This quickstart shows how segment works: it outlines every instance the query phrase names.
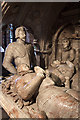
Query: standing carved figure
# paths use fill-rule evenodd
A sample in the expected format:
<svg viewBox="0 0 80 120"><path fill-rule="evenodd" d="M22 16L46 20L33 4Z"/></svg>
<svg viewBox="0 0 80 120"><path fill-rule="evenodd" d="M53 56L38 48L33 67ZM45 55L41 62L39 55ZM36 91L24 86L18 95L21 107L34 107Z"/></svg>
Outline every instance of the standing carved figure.
<svg viewBox="0 0 80 120"><path fill-rule="evenodd" d="M75 51L71 46L69 39L65 38L63 38L62 41L62 50L60 47L61 51L60 49L61 53L59 59L60 60L57 60L52 63L49 72L50 70L51 76L52 78L55 83L56 84L60 86L64 85L65 83L65 87L70 88L70 81L73 76L75 72L75 67L73 63L73 62L75 58Z"/></svg>
<svg viewBox="0 0 80 120"><path fill-rule="evenodd" d="M75 51L71 46L70 40L67 38L63 38L62 41L62 45L61 58L62 63L63 62L68 61L73 62L75 58Z"/></svg>
<svg viewBox="0 0 80 120"><path fill-rule="evenodd" d="M15 74L17 73L17 69L15 69L21 64L25 64L28 68L29 70L31 65L34 67L35 63L34 50L33 46L30 44L26 44L25 39L26 41L26 31L25 27L21 26L22 27L18 27L15 32L15 36L17 40L18 41L9 44L6 49L5 54L4 60L3 63L4 68L6 68L10 73ZM14 59L15 66L12 64L12 63ZM16 66L16 68L14 67Z"/></svg>

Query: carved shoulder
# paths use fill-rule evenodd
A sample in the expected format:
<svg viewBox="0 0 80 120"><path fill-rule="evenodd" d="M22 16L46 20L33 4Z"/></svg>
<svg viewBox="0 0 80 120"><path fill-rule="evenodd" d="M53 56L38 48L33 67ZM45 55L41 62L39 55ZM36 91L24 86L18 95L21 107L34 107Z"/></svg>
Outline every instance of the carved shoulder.
<svg viewBox="0 0 80 120"><path fill-rule="evenodd" d="M6 47L5 56L6 57L14 55L13 54L15 43L11 43Z"/></svg>
<svg viewBox="0 0 80 120"><path fill-rule="evenodd" d="M7 65L6 64L11 62L13 58L14 45L14 43L11 43L6 47L5 54L3 62L3 66Z"/></svg>
<svg viewBox="0 0 80 120"><path fill-rule="evenodd" d="M27 44L25 45L27 49L31 49L32 45L31 44Z"/></svg>
<svg viewBox="0 0 80 120"><path fill-rule="evenodd" d="M30 44L26 44L26 48L29 54L30 53L34 51L34 50L33 46Z"/></svg>
<svg viewBox="0 0 80 120"><path fill-rule="evenodd" d="M6 48L7 49L13 49L13 48L15 44L15 42L11 43L10 42Z"/></svg>

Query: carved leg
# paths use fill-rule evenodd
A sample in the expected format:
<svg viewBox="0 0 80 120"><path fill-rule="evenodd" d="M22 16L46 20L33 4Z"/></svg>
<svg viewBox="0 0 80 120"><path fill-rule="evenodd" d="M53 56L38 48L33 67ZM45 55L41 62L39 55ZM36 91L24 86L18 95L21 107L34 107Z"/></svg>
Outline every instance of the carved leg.
<svg viewBox="0 0 80 120"><path fill-rule="evenodd" d="M22 87L20 87L20 89L18 91L19 96L20 95L23 100L30 100L39 88L39 87L41 83L45 77L44 71L45 72L42 68L41 68L37 66L36 68L35 66L35 70L37 74L36 73L35 77L32 78L34 79L30 79L32 80L28 82ZM26 79L28 79L27 77Z"/></svg>

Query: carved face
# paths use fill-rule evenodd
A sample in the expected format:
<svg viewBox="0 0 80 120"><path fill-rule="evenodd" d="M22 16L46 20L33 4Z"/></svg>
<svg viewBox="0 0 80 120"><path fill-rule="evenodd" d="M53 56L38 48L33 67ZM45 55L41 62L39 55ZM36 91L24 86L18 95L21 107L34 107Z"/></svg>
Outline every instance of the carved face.
<svg viewBox="0 0 80 120"><path fill-rule="evenodd" d="M26 36L26 32L25 27L21 26L22 27L18 27L15 32L15 37L20 39L24 41L25 41Z"/></svg>
<svg viewBox="0 0 80 120"><path fill-rule="evenodd" d="M68 39L64 39L62 42L63 48L67 48L69 46L69 42L70 43Z"/></svg>
<svg viewBox="0 0 80 120"><path fill-rule="evenodd" d="M26 35L25 31L24 30L20 30L19 33L19 38L24 41L25 41Z"/></svg>

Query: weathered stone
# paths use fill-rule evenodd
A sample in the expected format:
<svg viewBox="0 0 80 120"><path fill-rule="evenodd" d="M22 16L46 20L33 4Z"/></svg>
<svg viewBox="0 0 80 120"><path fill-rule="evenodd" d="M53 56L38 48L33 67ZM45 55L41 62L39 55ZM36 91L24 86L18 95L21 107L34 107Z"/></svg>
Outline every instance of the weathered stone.
<svg viewBox="0 0 80 120"><path fill-rule="evenodd" d="M35 62L34 51L33 46L31 44L27 44L25 43L26 37L26 32L25 27L22 26L22 27L17 28L15 32L16 37L17 41L9 44L6 49L5 54L4 61L3 62L3 66L10 72L14 74L18 73L17 72L17 71L13 64L12 65L13 58L16 66L17 67L22 64L25 64L27 68L25 69L29 69L30 68L30 64L34 67ZM20 72L20 68L18 68L18 72Z"/></svg>
<svg viewBox="0 0 80 120"><path fill-rule="evenodd" d="M41 111L43 110L46 114L48 117L49 118L76 118L80 117L78 115L79 113L78 108L80 103L78 102L79 100L79 98L77 97L77 100L76 98L75 100L76 96L79 96L77 95L80 94L75 91L74 92L73 89L71 94L70 92L69 94L65 92L68 90L71 90L69 89L64 90L62 87L60 90L60 87L53 86L52 82L51 84L49 83L51 85L45 85L47 81L47 77L45 80L45 82L43 85L44 79L42 83L43 86L40 87L38 96L37 97L37 104L39 108L40 112ZM73 93L76 95L73 95L72 93ZM75 92L77 93L75 94Z"/></svg>

